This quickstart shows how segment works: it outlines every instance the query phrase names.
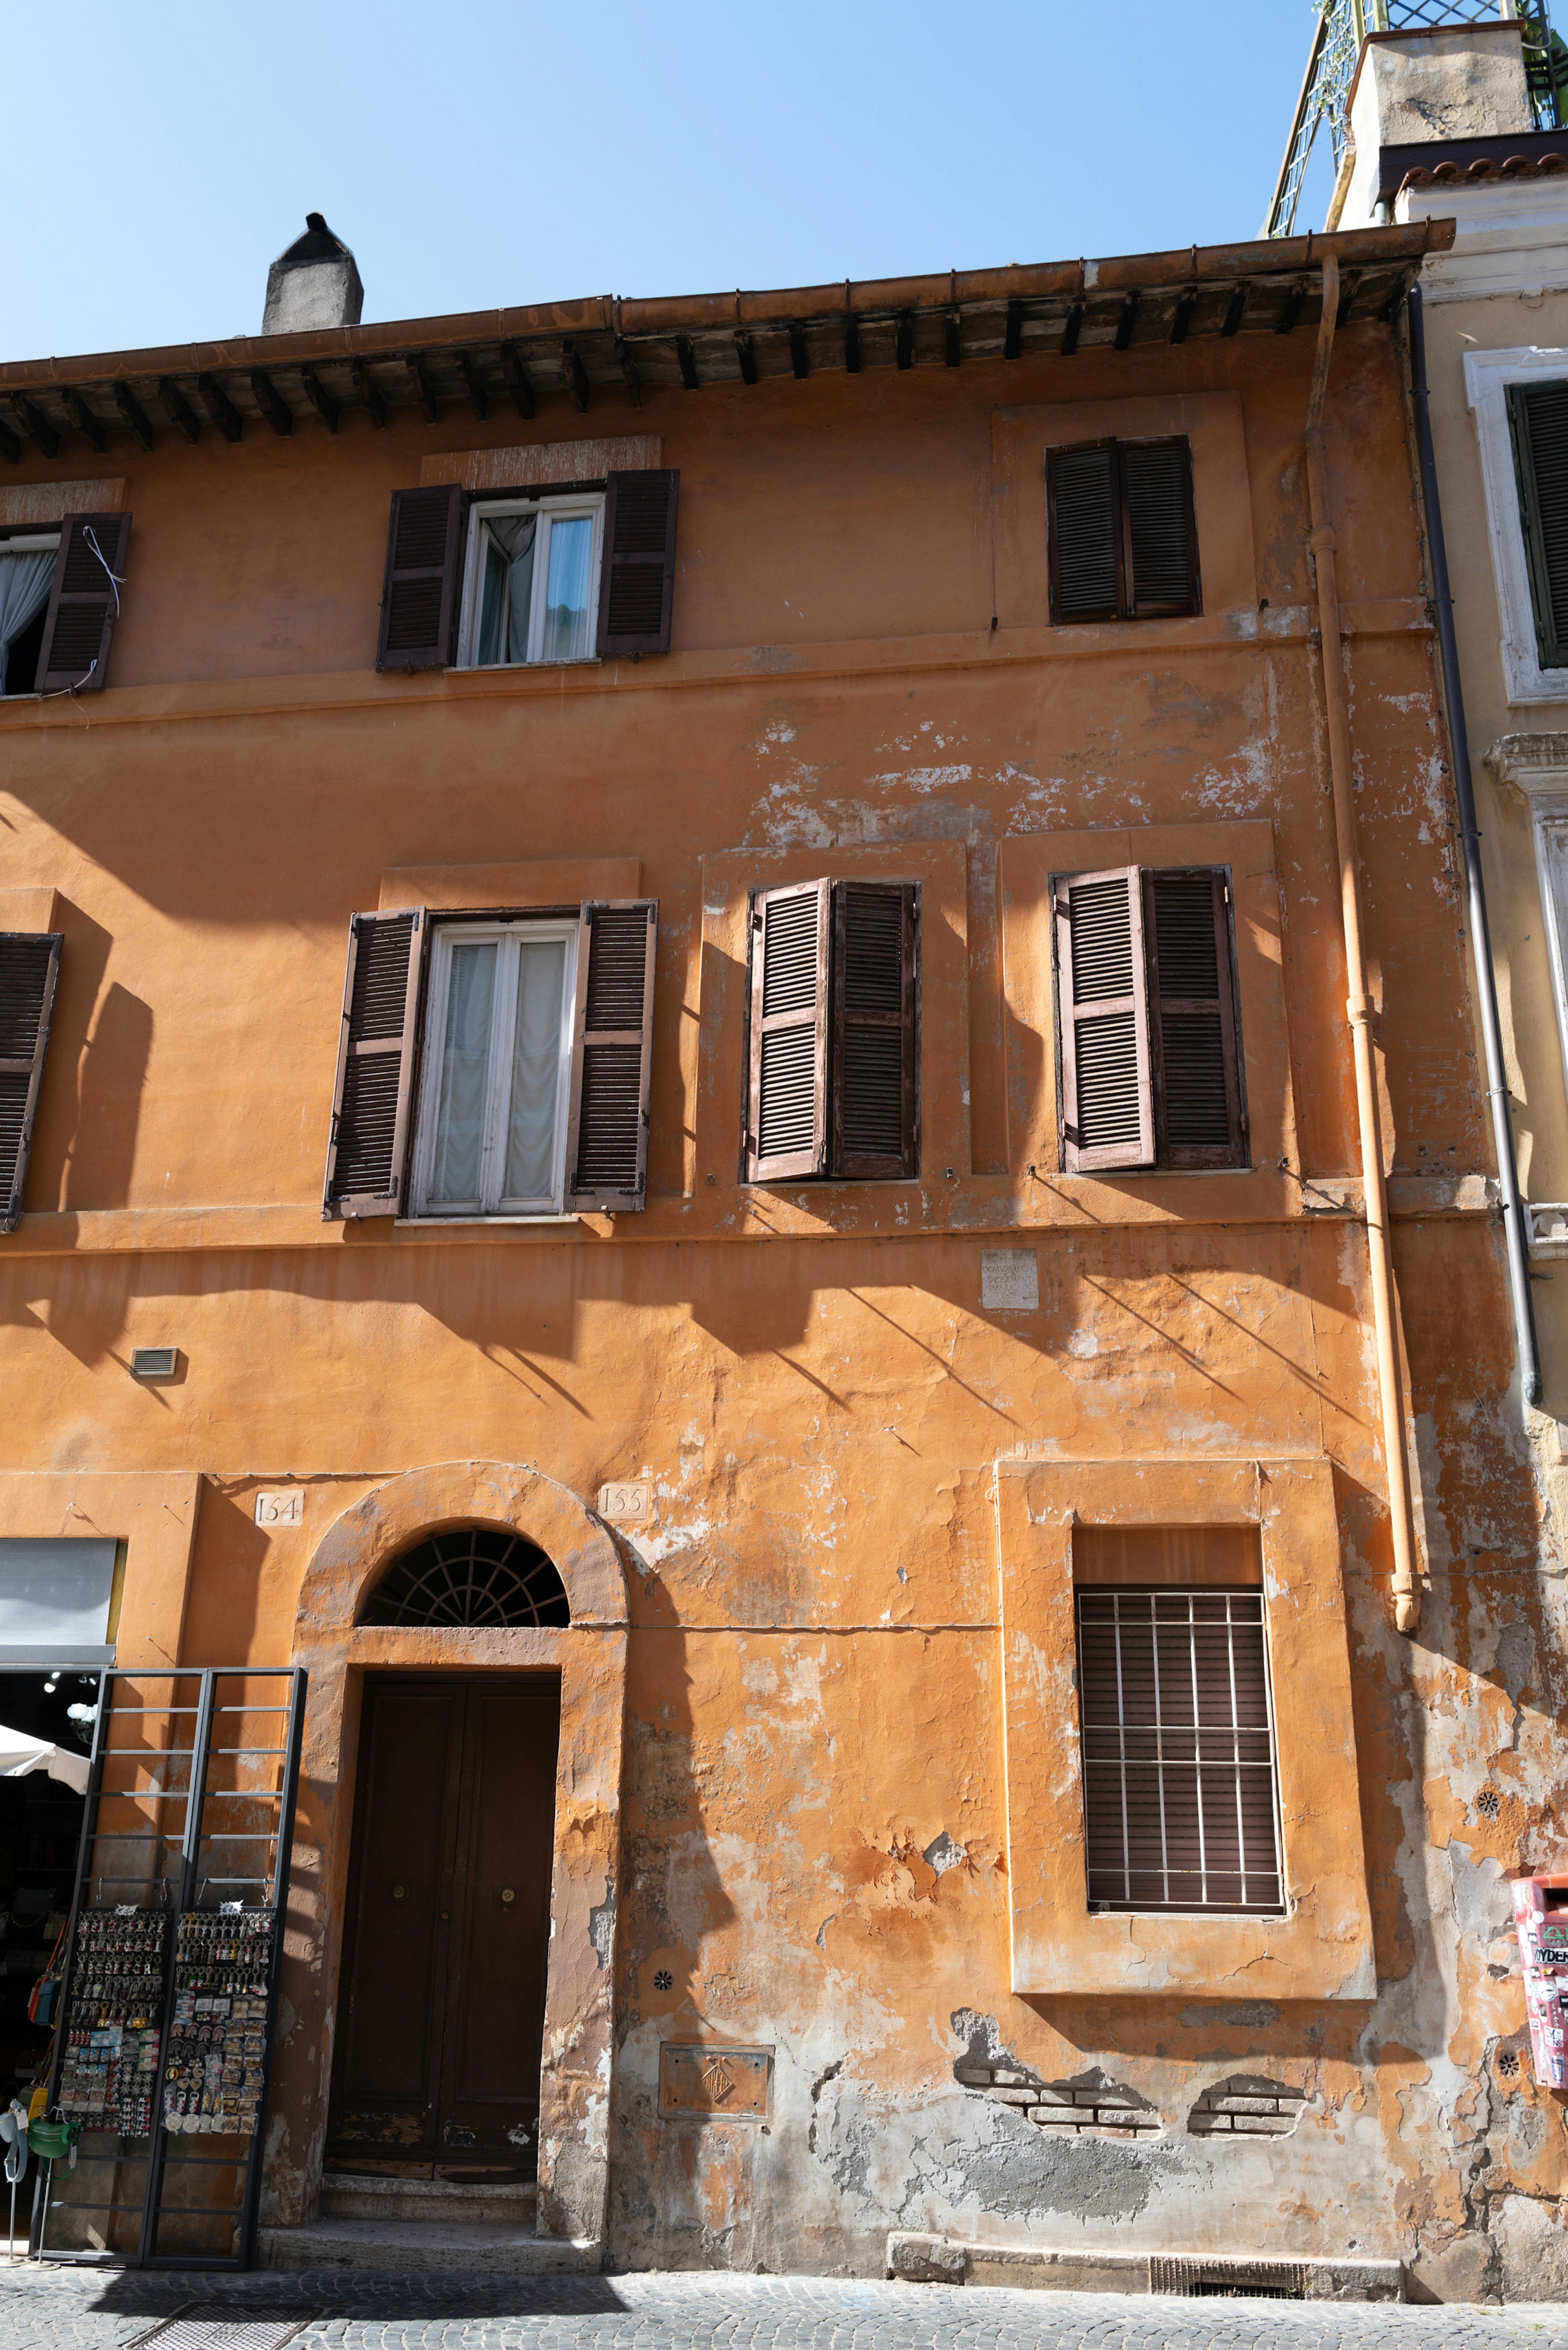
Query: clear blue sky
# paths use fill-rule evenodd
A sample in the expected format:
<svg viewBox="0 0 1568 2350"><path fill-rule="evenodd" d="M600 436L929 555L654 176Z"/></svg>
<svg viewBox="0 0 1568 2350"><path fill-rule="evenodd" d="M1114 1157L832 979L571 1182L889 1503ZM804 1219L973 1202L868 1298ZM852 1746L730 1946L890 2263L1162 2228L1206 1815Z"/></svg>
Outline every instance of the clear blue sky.
<svg viewBox="0 0 1568 2350"><path fill-rule="evenodd" d="M0 358L15 359L234 336L258 329L267 265L318 209L357 253L371 320L603 293L648 295L790 285L1152 249L1255 235L1274 179L1315 22L1310 0L970 1L798 0L765 8L753 1L450 0L445 7L275 0L256 6L88 0L66 10L13 0L5 38L10 213L0 279ZM1315 185L1299 225L1320 224L1326 189Z"/></svg>

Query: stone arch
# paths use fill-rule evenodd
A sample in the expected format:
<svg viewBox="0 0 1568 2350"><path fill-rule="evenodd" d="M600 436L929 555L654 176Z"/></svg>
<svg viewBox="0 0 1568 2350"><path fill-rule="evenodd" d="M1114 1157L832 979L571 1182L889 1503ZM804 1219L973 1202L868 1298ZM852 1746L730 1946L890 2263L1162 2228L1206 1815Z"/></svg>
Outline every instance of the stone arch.
<svg viewBox="0 0 1568 2350"><path fill-rule="evenodd" d="M451 1461L404 1472L377 1487L337 1518L317 1546L302 1584L297 1614L299 1642L353 1629L364 1595L393 1558L425 1536L457 1524L488 1524L529 1537L553 1560L566 1587L574 1627L625 1626L628 1608L619 1553L603 1523L572 1490L530 1468L487 1461Z"/></svg>
<svg viewBox="0 0 1568 2350"><path fill-rule="evenodd" d="M291 2020L277 2054L265 2207L271 2220L292 2226L314 2217L322 2169L357 1762L360 1688L364 1670L551 1670L561 1674L561 1731L539 2138L539 2235L602 2241L608 2179L602 2112L614 2049L614 1938L620 1849L620 1781L626 1696L628 1596L618 1548L601 1520L575 1492L531 1467L478 1460L428 1465L390 1477L341 1513L317 1544L303 1579L296 1611L294 1659L308 1675L285 1996ZM369 1627L357 1621L363 1597L394 1558L432 1533L475 1523L526 1536L553 1561L567 1591L568 1627Z"/></svg>

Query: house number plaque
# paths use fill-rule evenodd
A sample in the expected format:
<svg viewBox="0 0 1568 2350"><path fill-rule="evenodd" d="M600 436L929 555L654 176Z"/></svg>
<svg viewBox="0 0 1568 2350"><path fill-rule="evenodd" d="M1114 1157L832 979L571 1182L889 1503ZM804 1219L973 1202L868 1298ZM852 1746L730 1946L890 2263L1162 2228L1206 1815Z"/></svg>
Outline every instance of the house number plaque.
<svg viewBox="0 0 1568 2350"><path fill-rule="evenodd" d="M659 2110L663 2116L690 2115L766 2122L769 2115L774 2051L770 2048L664 2043L660 2047Z"/></svg>

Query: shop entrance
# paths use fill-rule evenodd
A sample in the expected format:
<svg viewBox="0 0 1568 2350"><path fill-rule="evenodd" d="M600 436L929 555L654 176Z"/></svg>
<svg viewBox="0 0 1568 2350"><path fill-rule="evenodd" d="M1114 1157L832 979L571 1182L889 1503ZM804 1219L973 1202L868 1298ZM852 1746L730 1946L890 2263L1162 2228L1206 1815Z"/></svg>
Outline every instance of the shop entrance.
<svg viewBox="0 0 1568 2350"><path fill-rule="evenodd" d="M449 2178L504 2175L531 2179L535 2173L560 1707L559 1674L413 1675L366 1675L327 2158L332 2169Z"/></svg>

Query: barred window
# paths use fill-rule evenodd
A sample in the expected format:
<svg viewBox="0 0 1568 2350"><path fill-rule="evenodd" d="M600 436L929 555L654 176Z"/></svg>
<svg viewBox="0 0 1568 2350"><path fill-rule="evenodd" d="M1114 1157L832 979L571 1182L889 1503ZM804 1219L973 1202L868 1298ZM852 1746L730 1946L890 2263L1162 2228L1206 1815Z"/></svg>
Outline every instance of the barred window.
<svg viewBox="0 0 1568 2350"><path fill-rule="evenodd" d="M1279 1913L1283 1908L1273 1730L1261 1591L1212 1588L1141 1590L1093 1586L1077 1593L1079 1694L1083 1742L1089 1905L1094 1910Z"/></svg>

